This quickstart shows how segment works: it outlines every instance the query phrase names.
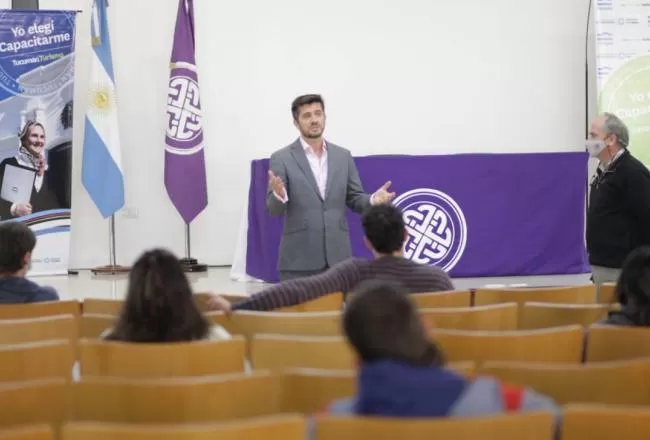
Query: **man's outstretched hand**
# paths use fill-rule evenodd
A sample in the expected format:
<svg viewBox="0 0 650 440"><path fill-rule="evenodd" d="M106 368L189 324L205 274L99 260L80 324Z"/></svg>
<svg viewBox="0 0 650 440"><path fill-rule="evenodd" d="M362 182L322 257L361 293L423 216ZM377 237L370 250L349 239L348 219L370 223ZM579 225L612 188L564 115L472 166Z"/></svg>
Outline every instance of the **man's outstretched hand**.
<svg viewBox="0 0 650 440"><path fill-rule="evenodd" d="M372 200L374 205L381 204L385 204L391 202L395 196L395 192L389 192L388 190L392 183L391 181L387 181L384 185L377 190L373 195L373 199Z"/></svg>

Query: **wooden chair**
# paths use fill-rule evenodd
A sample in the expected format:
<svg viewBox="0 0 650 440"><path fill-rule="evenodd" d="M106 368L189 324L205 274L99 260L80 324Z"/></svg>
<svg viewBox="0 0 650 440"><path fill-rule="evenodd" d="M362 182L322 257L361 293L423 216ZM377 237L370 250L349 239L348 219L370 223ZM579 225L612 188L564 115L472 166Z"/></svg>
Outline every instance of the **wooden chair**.
<svg viewBox="0 0 650 440"><path fill-rule="evenodd" d="M565 408L562 426L562 440L612 440L616 439L627 440L647 440L650 436L650 408L644 407L633 407L602 405L584 405L572 404Z"/></svg>
<svg viewBox="0 0 650 440"><path fill-rule="evenodd" d="M459 374L469 378L474 377L477 371L477 366L474 362L468 361L461 361L455 362L447 363L446 368L455 372Z"/></svg>
<svg viewBox="0 0 650 440"><path fill-rule="evenodd" d="M565 326L570 325L579 325L586 327L606 318L610 307L605 304L561 304L534 302L525 302L521 309L521 314L520 329L536 329Z"/></svg>
<svg viewBox="0 0 650 440"><path fill-rule="evenodd" d="M71 420L78 421L92 421L118 423L137 423L168 424L209 422L274 414L279 412L281 379L266 372L255 372L249 376L244 374L207 377L151 379L99 378L82 377L80 381L72 384L73 398Z"/></svg>
<svg viewBox="0 0 650 440"><path fill-rule="evenodd" d="M125 440L240 440L305 440L306 420L298 415L276 415L265 417L255 418L242 421L233 421L210 424L186 424L175 426L138 426L123 424L110 424L87 422L77 422L66 424L62 430L62 440Z"/></svg>
<svg viewBox="0 0 650 440"><path fill-rule="evenodd" d="M78 329L78 324L75 316L71 315L57 315L38 318L7 320L0 320L0 344L17 344L50 340L57 339L63 339L73 341L77 341Z"/></svg>
<svg viewBox="0 0 650 440"><path fill-rule="evenodd" d="M598 302L602 304L614 304L618 302L618 301L615 295L615 291L616 283L605 283L597 287L598 295Z"/></svg>
<svg viewBox="0 0 650 440"><path fill-rule="evenodd" d="M117 316L121 311L124 302L123 300L105 299L87 298L83 300L82 309L82 315L91 314L110 315Z"/></svg>
<svg viewBox="0 0 650 440"><path fill-rule="evenodd" d="M275 310L277 312L306 312L310 313L317 312L339 312L342 310L343 302L343 294L340 292L335 292L304 303Z"/></svg>
<svg viewBox="0 0 650 440"><path fill-rule="evenodd" d="M470 290L459 290L457 291L450 291L414 294L409 295L419 308L437 308L442 307L446 308L467 307L472 305L471 300L472 296Z"/></svg>
<svg viewBox="0 0 650 440"><path fill-rule="evenodd" d="M5 383L0 384L0 427L16 427L24 425L41 424L48 424L56 429L68 416L69 386L66 380L62 378L56 379L46 379L30 381Z"/></svg>
<svg viewBox="0 0 650 440"><path fill-rule="evenodd" d="M569 326L552 329L498 332L479 332L435 329L432 333L433 337L441 347L449 362L462 361L466 360L481 363L487 361L511 361L579 363L582 359L582 353L584 333L580 326Z"/></svg>
<svg viewBox="0 0 650 440"><path fill-rule="evenodd" d="M603 361L628 360L639 358L650 357L650 328L646 327L629 327L598 325L594 325L588 328L587 333L586 362Z"/></svg>
<svg viewBox="0 0 650 440"><path fill-rule="evenodd" d="M507 303L484 306L452 308L418 309L425 324L430 328L495 331L513 330L517 330L517 322L518 308L516 303Z"/></svg>
<svg viewBox="0 0 650 440"><path fill-rule="evenodd" d="M283 412L293 412L305 414L311 414L316 412L325 411L328 405L335 400L354 397L356 393L356 371L350 370L333 370L315 369L296 368L284 370L282 377L282 400L281 407Z"/></svg>
<svg viewBox="0 0 650 440"><path fill-rule="evenodd" d="M485 305L502 303L515 302L521 306L526 302L536 302L574 304L592 304L596 302L596 289L595 285L590 284L588 285L565 287L542 288L501 289L483 288L475 290L474 301L474 305Z"/></svg>
<svg viewBox="0 0 650 440"><path fill-rule="evenodd" d="M306 368L348 370L355 369L356 363L355 356L351 348L343 337L316 337L256 334L252 338L250 344L250 358L253 369L266 369L274 371L279 371L289 368Z"/></svg>
<svg viewBox="0 0 650 440"><path fill-rule="evenodd" d="M68 300L64 301L54 301L20 304L6 304L0 305L0 320L6 320L36 318L59 315L69 315L76 316L80 315L80 303L76 300Z"/></svg>
<svg viewBox="0 0 650 440"><path fill-rule="evenodd" d="M196 302L200 309L204 312L209 312L210 310L207 305L207 303L212 296L210 293L195 293L194 298ZM223 298L232 303L240 301L245 299L249 296L245 294L237 295L239 294L222 294L218 294Z"/></svg>
<svg viewBox="0 0 650 440"><path fill-rule="evenodd" d="M48 341L15 345L0 345L0 382L12 382L51 378L63 378L69 381L75 358L75 352L74 347L69 340L50 340Z"/></svg>
<svg viewBox="0 0 650 440"><path fill-rule="evenodd" d="M465 440L518 440L522 439L531 440L549 440L553 438L554 428L553 414L548 413L532 412L526 413L494 416L490 417L454 418L426 419L398 419L364 418L332 416L318 419L316 427L316 439L321 440L336 440L371 439L383 440L396 439L421 440L442 439Z"/></svg>
<svg viewBox="0 0 650 440"><path fill-rule="evenodd" d="M79 319L79 339L97 339L109 329L112 328L117 318L117 315L106 314L84 313Z"/></svg>
<svg viewBox="0 0 650 440"><path fill-rule="evenodd" d="M315 336L337 336L341 334L340 318L341 320L341 312L318 312L312 313L298 312L294 313L284 312L261 312L241 311L233 313L229 320L220 322L231 334L242 334L248 338L255 334L269 334Z"/></svg>
<svg viewBox="0 0 650 440"><path fill-rule="evenodd" d="M650 359L640 361L604 362L585 364L542 364L487 362L480 368L480 374L495 376L508 383L529 387L554 399L558 404L577 403L595 403L645 405L650 405L650 390L646 385L650 380Z"/></svg>
<svg viewBox="0 0 650 440"><path fill-rule="evenodd" d="M46 424L25 426L17 428L0 430L0 440L54 440L54 434L52 428Z"/></svg>
<svg viewBox="0 0 650 440"><path fill-rule="evenodd" d="M211 341L198 341L186 343L129 343L95 340L84 340L80 342L79 351L81 371L82 376L104 376L140 378L187 377L244 372L246 341L240 336L231 340Z"/></svg>

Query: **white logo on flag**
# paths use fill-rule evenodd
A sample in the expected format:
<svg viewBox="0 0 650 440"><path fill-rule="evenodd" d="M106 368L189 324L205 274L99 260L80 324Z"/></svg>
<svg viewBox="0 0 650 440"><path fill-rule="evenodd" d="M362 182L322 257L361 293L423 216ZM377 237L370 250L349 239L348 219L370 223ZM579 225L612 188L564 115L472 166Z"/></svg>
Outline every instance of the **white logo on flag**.
<svg viewBox="0 0 650 440"><path fill-rule="evenodd" d="M438 266L447 271L451 270L459 261L465 249L467 240L467 224L463 213L458 204L446 194L438 190L427 188L419 188L404 193L395 199L394 205L402 209L405 225L409 236L404 247L404 254L407 259L420 264L432 265Z"/></svg>
<svg viewBox="0 0 650 440"><path fill-rule="evenodd" d="M169 85L167 109L168 119L167 136L173 140L179 142L189 142L195 139L202 131L200 101L200 97L198 84L192 79L186 76L175 76L170 79Z"/></svg>

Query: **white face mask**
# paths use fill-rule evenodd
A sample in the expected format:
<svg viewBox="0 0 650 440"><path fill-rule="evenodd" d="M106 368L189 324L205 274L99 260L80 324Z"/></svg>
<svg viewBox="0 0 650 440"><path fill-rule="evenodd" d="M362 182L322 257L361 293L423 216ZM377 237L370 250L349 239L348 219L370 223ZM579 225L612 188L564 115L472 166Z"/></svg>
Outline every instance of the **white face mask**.
<svg viewBox="0 0 650 440"><path fill-rule="evenodd" d="M587 151L592 158L597 158L600 154L606 147L604 140L598 139L588 139L585 144Z"/></svg>

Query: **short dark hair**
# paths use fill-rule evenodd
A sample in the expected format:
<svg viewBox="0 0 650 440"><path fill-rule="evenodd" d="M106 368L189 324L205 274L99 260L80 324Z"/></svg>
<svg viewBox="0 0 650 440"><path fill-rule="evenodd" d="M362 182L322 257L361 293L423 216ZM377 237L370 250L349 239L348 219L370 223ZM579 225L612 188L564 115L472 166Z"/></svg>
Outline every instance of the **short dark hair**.
<svg viewBox="0 0 650 440"><path fill-rule="evenodd" d="M365 235L373 247L378 253L389 254L399 251L402 247L405 239L405 226L401 210L396 206L389 204L380 204L369 207L362 217L362 226Z"/></svg>
<svg viewBox="0 0 650 440"><path fill-rule="evenodd" d="M114 328L106 339L127 342L185 342L207 338L210 326L194 299L191 287L178 259L171 252L161 249L153 249L140 256L130 272L126 299Z"/></svg>
<svg viewBox="0 0 650 440"><path fill-rule="evenodd" d="M444 366L444 355L431 340L419 317L417 307L409 297L403 286L397 283L377 280L371 280L360 283L352 293L344 311L343 322L344 331L350 343L364 363L382 360L391 360L400 361L413 366Z"/></svg>
<svg viewBox="0 0 650 440"><path fill-rule="evenodd" d="M624 263L616 285L615 295L619 303L626 306L635 316L632 318L640 325L650 326L650 247L644 246L636 249L629 254Z"/></svg>
<svg viewBox="0 0 650 440"><path fill-rule="evenodd" d="M33 231L26 225L18 221L9 221L0 223L0 273L14 273L20 270L24 267L26 254L34 250L36 243L36 237Z"/></svg>
<svg viewBox="0 0 650 440"><path fill-rule="evenodd" d="M325 107L324 101L321 95L317 94L308 94L299 96L292 101L291 109L292 115L294 120L298 120L300 112L300 107L312 104L319 103L324 111Z"/></svg>

